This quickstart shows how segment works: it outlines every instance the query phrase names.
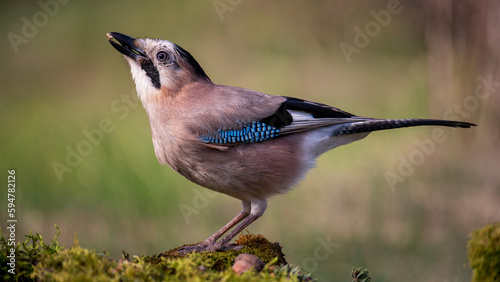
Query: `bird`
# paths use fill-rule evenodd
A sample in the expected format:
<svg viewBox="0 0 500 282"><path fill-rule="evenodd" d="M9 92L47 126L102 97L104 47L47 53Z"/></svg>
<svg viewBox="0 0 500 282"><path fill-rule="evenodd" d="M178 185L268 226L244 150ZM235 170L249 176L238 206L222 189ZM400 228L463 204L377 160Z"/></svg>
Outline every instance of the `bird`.
<svg viewBox="0 0 500 282"><path fill-rule="evenodd" d="M476 124L466 122L432 119L381 119L358 116L325 104L286 96L271 95L252 90L231 86L214 84L200 65L190 53L178 45L167 40L148 38L135 38L116 32L109 32L107 36L108 41L128 61L137 92L149 119L155 154L160 164L165 164L189 180L201 186L240 200L242 204L242 211L215 233L202 242L182 247L178 251L182 254L193 252L211 252L237 248L231 240L265 213L269 197L288 192L313 168L318 157L331 149L363 139L372 131L418 126L440 126L468 128Z"/></svg>

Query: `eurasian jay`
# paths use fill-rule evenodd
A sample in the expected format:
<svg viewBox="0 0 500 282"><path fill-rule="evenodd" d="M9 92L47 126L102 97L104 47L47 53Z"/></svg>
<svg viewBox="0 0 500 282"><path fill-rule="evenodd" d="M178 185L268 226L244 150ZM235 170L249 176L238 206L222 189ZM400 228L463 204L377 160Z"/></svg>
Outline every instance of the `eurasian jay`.
<svg viewBox="0 0 500 282"><path fill-rule="evenodd" d="M123 34L113 32L107 34L108 40L115 49L124 55L129 63L138 94L149 118L156 157L161 164L166 164L191 181L206 188L231 196L242 201L242 211L223 227L201 243L181 249L183 253L195 251L212 251L231 248L230 241L253 222L262 216L267 206L267 199L274 195L286 193L313 167L318 156L334 148L362 139L373 131L414 126L429 125L469 128L475 124L465 122L429 119L378 119L358 116L324 104L283 96L276 96L241 88L214 84L191 54L179 46L166 40L133 38Z"/></svg>

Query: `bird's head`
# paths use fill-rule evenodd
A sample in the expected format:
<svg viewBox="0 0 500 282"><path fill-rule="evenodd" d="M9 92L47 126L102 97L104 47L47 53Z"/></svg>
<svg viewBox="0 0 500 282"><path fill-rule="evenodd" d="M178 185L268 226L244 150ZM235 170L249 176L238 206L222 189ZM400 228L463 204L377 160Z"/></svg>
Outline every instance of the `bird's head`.
<svg viewBox="0 0 500 282"><path fill-rule="evenodd" d="M115 32L107 33L108 40L115 49L124 55L130 65L132 75L136 85L138 95L141 99L161 95L173 95L183 87L191 83L201 81L206 81L210 82L210 80L201 67L191 54L179 46L169 41L156 39L144 38L133 38L123 34Z"/></svg>

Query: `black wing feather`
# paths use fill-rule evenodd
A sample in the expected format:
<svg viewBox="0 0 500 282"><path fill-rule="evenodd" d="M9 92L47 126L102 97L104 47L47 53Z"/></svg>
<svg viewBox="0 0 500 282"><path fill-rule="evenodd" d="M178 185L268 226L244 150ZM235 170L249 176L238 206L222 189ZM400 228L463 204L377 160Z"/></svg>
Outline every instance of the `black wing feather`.
<svg viewBox="0 0 500 282"><path fill-rule="evenodd" d="M284 101L284 103L280 105L280 106L274 114L259 121L261 122L276 128L280 129L286 126L291 124L293 122L293 118L291 114L288 111L287 107Z"/></svg>
<svg viewBox="0 0 500 282"><path fill-rule="evenodd" d="M308 101L296 98L288 97L284 97L288 99L283 103L288 109L293 110L306 112L311 113L314 118L345 118L356 117L352 114L331 106L324 104Z"/></svg>

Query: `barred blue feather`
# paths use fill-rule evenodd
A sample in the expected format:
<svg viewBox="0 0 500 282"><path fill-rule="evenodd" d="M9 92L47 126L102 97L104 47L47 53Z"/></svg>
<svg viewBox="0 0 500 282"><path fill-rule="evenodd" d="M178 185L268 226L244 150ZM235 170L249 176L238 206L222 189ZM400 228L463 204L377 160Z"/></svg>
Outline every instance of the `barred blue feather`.
<svg viewBox="0 0 500 282"><path fill-rule="evenodd" d="M233 130L218 130L216 136L201 136L201 140L206 143L219 144L244 143L249 143L260 142L275 138L279 136L280 129L258 121L254 121L248 126L239 129Z"/></svg>

